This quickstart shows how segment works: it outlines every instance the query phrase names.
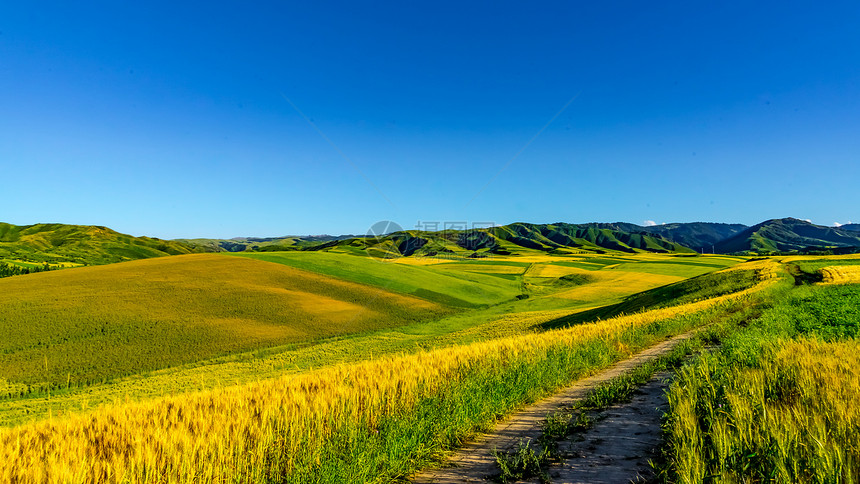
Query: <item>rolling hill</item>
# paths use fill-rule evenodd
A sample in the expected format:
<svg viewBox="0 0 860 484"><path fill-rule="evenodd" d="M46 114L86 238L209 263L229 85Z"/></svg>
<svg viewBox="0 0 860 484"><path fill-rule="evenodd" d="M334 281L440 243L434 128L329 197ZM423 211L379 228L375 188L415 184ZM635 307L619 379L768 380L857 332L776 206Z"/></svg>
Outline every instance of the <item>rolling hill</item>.
<svg viewBox="0 0 860 484"><path fill-rule="evenodd" d="M85 384L231 354L279 345L308 342L324 338L425 321L453 311L434 302L268 262L217 254L192 254L49 272L0 279L0 356L0 383L4 380L26 386Z"/></svg>
<svg viewBox="0 0 860 484"><path fill-rule="evenodd" d="M721 253L732 253L748 251L755 252L773 252L796 251L810 249L841 248L860 247L860 233L838 228L817 225L806 221L793 218L782 218L769 220L748 228L735 235L715 244L715 251Z"/></svg>
<svg viewBox="0 0 860 484"><path fill-rule="evenodd" d="M64 262L86 265L94 265L172 255L187 254L202 251L181 242L145 237L137 237L120 233L106 227L96 226L57 224L38 224L21 226L0 222L0 259L16 261L59 263Z"/></svg>

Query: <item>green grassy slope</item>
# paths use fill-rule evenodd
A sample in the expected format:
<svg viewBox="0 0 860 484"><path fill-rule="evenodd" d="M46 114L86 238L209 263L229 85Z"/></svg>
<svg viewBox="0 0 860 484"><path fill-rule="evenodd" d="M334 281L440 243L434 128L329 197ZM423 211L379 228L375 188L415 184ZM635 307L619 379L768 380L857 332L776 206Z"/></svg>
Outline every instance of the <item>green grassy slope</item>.
<svg viewBox="0 0 860 484"><path fill-rule="evenodd" d="M624 314L634 313L639 311L671 306L688 303L697 300L715 297L739 291L751 287L759 281L758 274L755 270L748 270L739 269L723 272L708 273L682 281L628 296L621 302L577 313L552 320L542 324L542 328L547 329L557 328L599 319L605 319Z"/></svg>
<svg viewBox="0 0 860 484"><path fill-rule="evenodd" d="M199 251L183 243L146 237L136 237L120 233L105 227L58 224L39 224L23 226L0 223L0 259L7 259L51 263L70 262L89 265L112 263L121 261L190 253Z"/></svg>
<svg viewBox="0 0 860 484"><path fill-rule="evenodd" d="M249 259L212 254L197 254L27 275L0 279L0 379L24 385L58 385L86 383L182 364L226 354L291 343L303 343L331 336L393 327L433 319L452 311L438 304L279 265Z"/></svg>
<svg viewBox="0 0 860 484"><path fill-rule="evenodd" d="M389 290L412 295L443 304L459 307L484 307L512 299L521 294L521 286L518 280L497 277L491 274L465 271L452 272L430 266L416 266L390 263L371 258L344 254L312 251L308 252L241 253L238 256L282 264L327 275L354 282L371 285Z"/></svg>

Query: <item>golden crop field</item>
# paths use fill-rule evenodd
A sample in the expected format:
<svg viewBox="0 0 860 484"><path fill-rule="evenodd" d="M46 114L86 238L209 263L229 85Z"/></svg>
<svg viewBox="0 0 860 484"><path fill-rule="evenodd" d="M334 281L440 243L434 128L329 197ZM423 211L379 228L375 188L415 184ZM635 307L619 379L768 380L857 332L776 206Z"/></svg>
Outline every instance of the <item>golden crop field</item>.
<svg viewBox="0 0 860 484"><path fill-rule="evenodd" d="M749 327L740 329L726 340L722 348L699 359L681 369L669 392L670 409L667 421L666 477L671 482L699 483L710 482L774 482L847 483L860 482L860 342L860 286L852 282L857 257L832 256L786 257L784 263L793 265L794 281L788 279L771 295L767 308ZM813 283L815 273L823 275L823 282Z"/></svg>
<svg viewBox="0 0 860 484"><path fill-rule="evenodd" d="M853 340L829 344L817 340L776 342L774 351L766 355L755 368L722 367L720 379L727 382L725 393L710 401L702 401L697 385L692 387L676 386L670 394L670 401L674 408L671 431L676 437L676 468L681 482L706 482L713 479L723 482L737 482L743 476L766 474L775 482L857 482L860 477L860 342ZM685 375L685 379L709 380L713 372L707 361L687 371L697 372ZM704 458L705 449L713 449L715 454ZM753 454L760 454L759 460L743 458ZM702 421L708 431L703 432Z"/></svg>
<svg viewBox="0 0 860 484"><path fill-rule="evenodd" d="M820 271L822 275L822 282L826 284L845 284L860 283L860 266L856 265L852 265L850 266L830 266L822 268Z"/></svg>
<svg viewBox="0 0 860 484"><path fill-rule="evenodd" d="M679 281L685 278L677 276L611 270L594 271L589 274L597 280L589 284L582 286L578 286L569 290L556 293L554 297L569 299L581 302L593 302L610 298L623 296Z"/></svg>

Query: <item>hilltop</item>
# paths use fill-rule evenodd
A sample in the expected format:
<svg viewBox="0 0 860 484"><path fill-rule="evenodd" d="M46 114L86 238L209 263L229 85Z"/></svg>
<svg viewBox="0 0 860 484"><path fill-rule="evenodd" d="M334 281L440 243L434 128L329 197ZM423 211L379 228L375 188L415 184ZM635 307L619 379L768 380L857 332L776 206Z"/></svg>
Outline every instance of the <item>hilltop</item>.
<svg viewBox="0 0 860 484"><path fill-rule="evenodd" d="M117 232L104 226L74 225L51 223L43 223L20 226L0 222L0 258L13 261L46 262L50 263L65 262L86 265L93 265L164 256L186 254L203 251L182 242L146 237L137 237Z"/></svg>

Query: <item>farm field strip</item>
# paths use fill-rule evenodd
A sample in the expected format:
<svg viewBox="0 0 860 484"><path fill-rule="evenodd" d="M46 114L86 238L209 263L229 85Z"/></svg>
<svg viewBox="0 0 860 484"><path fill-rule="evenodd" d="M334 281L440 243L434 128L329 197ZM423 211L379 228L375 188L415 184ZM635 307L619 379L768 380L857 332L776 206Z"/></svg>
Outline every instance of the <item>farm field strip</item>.
<svg viewBox="0 0 860 484"><path fill-rule="evenodd" d="M438 303L467 308L484 307L512 299L520 293L520 287L517 281L504 279L490 275L464 271L453 274L443 271L433 269L436 265L410 265L379 261L368 257L320 252L288 252L284 253L272 253L236 254L235 257L254 259L285 265L358 283L371 285L392 291L424 298Z"/></svg>

